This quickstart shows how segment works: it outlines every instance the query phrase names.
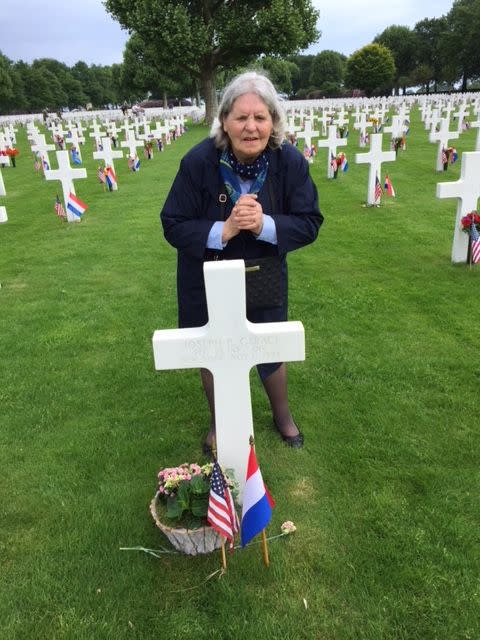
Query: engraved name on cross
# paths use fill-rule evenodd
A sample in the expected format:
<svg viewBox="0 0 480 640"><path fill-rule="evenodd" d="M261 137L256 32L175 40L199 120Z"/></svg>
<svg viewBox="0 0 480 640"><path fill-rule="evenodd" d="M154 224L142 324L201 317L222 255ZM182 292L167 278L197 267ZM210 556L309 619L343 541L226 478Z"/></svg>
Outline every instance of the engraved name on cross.
<svg viewBox="0 0 480 640"><path fill-rule="evenodd" d="M305 358L304 330L301 322L251 323L246 318L245 273L244 260L229 260L216 262L205 262L204 267L205 283L209 321L204 327L154 331L153 340L155 369L162 370L206 367L213 375L218 460L224 467L233 469L239 486L239 499L241 503L245 481L249 449L249 436L253 434L249 373L255 364L300 360Z"/></svg>

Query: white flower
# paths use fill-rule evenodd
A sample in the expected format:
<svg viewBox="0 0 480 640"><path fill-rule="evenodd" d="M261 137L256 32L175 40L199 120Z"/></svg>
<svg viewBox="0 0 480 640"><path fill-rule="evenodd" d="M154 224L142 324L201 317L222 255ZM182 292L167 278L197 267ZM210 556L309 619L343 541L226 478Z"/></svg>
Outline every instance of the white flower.
<svg viewBox="0 0 480 640"><path fill-rule="evenodd" d="M285 521L281 526L281 530L284 535L286 535L292 533L296 531L296 527L292 521Z"/></svg>

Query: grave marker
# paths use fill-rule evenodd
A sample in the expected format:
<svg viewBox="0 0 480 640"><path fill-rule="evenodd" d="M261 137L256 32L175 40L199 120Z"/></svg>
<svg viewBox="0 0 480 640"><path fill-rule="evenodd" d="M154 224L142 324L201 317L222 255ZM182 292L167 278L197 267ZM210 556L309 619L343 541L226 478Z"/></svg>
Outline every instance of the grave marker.
<svg viewBox="0 0 480 640"><path fill-rule="evenodd" d="M455 139L459 137L459 132L454 132L449 130L449 121L445 118L440 119L440 130L436 131L432 130L429 137L429 141L433 143L438 141L438 145L436 165L436 171L444 171L442 155L443 157L443 150L448 148L449 139Z"/></svg>
<svg viewBox="0 0 480 640"><path fill-rule="evenodd" d="M332 166L332 156L336 158L337 152L337 146L346 146L349 139L343 138L337 138L337 129L336 125L329 125L328 129L329 133L328 137L324 139L319 139L317 142L317 147L328 147L327 168L327 178L334 178L334 169Z"/></svg>
<svg viewBox="0 0 480 640"><path fill-rule="evenodd" d="M243 260L204 262L204 271L209 321L204 327L154 331L153 340L155 368L159 370L195 368L205 368L212 372L214 383L217 452L219 461L224 467L234 469L235 478L239 485L239 498L241 503L245 481L249 447L249 438L253 433L249 372L252 367L259 363L305 360L304 330L301 322L251 323L246 319L245 269Z"/></svg>
<svg viewBox="0 0 480 640"><path fill-rule="evenodd" d="M97 160L103 160L106 167L110 166L115 174L114 158L123 158L123 151L119 150L115 151L111 146L111 139L108 137L101 138L102 150L93 152L93 158ZM118 185L116 181L112 185L112 190L118 190Z"/></svg>
<svg viewBox="0 0 480 640"><path fill-rule="evenodd" d="M395 161L396 157L395 151L383 151L382 146L383 134L378 133L370 135L371 144L369 153L355 154L355 162L358 164L366 163L370 165L369 172L367 199L367 205L373 206L376 202L375 193L375 185L377 176L381 183L381 166L383 162Z"/></svg>
<svg viewBox="0 0 480 640"><path fill-rule="evenodd" d="M87 177L86 169L82 168L72 168L70 165L69 152L65 150L61 151L57 151L56 154L59 167L57 170L45 170L45 178L48 180L60 180L62 184L62 188L64 200L65 210L67 214L67 218L68 222L77 222L81 220L67 208L69 193L76 194L73 182L76 179L82 179Z"/></svg>
<svg viewBox="0 0 480 640"><path fill-rule="evenodd" d="M480 151L473 152L464 152L462 156L461 173L459 181L438 183L436 193L437 198L458 198L451 258L453 263L465 263L467 258L469 237L467 233L461 230L461 218L471 212L477 209L477 202L480 195Z"/></svg>

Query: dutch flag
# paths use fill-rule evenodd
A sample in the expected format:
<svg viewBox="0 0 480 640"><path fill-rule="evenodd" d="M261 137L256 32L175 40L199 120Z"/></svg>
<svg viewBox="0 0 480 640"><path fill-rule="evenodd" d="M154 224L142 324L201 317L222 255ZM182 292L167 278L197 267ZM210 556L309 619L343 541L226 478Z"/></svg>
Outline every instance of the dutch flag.
<svg viewBox="0 0 480 640"><path fill-rule="evenodd" d="M256 535L266 528L271 519L272 514L272 510L275 504L264 483L257 461L253 445L251 443L247 471L243 502L241 526L241 543L243 547Z"/></svg>
<svg viewBox="0 0 480 640"><path fill-rule="evenodd" d="M118 188L116 175L115 174L112 168L113 167L107 166L105 174L106 179L110 192L114 189Z"/></svg>
<svg viewBox="0 0 480 640"><path fill-rule="evenodd" d="M81 201L78 197L70 192L68 197L67 204L67 209L71 212L77 217L81 217L88 207L85 203Z"/></svg>

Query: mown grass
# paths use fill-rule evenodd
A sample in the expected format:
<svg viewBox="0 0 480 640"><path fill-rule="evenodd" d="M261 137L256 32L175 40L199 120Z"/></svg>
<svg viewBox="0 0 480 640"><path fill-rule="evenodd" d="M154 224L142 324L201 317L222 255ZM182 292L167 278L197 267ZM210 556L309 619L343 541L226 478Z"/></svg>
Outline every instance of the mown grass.
<svg viewBox="0 0 480 640"><path fill-rule="evenodd" d="M321 151L312 168L326 220L316 244L290 255L290 317L305 323L307 361L290 365L290 400L307 441L303 451L285 449L273 430L266 401L255 375L251 376L257 451L266 481L277 503L269 533L276 534L283 520L293 519L299 531L270 545L271 567L264 569L258 545L234 553L225 576L206 578L220 567L218 554L194 558L166 554L162 559L118 549L140 545L154 549L167 544L147 513L159 467L202 459L200 447L209 419L196 371L155 373L151 345L153 330L176 326L175 252L163 239L157 216L181 159L188 148L208 134L198 125L132 175L124 162L116 162L120 191L106 194L97 182L90 141L82 151L89 179L76 182L77 195L90 206L81 224L63 224L52 211L58 184L44 181L34 173L24 130L19 131L17 169L3 169L9 222L0 226L0 394L1 410L0 449L0 635L1 639L243 638L343 640L475 639L479 637L479 433L477 411L479 378L479 269L450 263L456 201L435 199L435 183L459 178L460 161L444 174L434 172L436 152L414 111L407 150L384 166L397 192L397 199L384 199L382 208L365 208L368 168L354 163L358 137L352 131L347 150L351 170L336 180L326 180L326 150ZM457 143L458 152L473 150L476 132L468 130Z"/></svg>

